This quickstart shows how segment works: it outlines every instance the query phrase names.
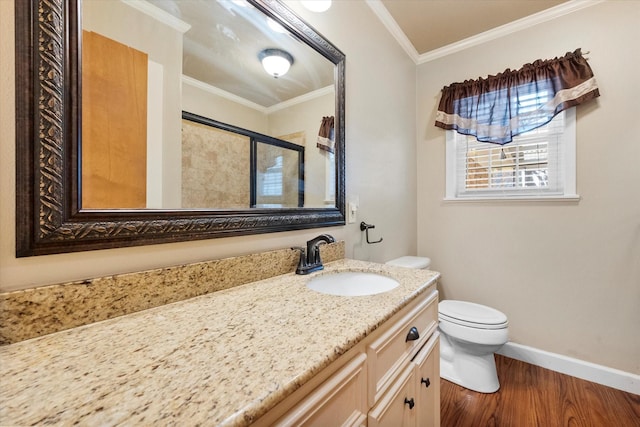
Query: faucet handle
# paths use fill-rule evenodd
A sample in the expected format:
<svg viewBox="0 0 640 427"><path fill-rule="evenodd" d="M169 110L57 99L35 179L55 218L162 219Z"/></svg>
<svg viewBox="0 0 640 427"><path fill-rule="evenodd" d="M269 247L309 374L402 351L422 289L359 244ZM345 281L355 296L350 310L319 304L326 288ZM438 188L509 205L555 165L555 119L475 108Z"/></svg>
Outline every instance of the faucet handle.
<svg viewBox="0 0 640 427"><path fill-rule="evenodd" d="M298 264L296 271L297 274L301 274L302 271L307 267L306 252L305 248L303 247L293 247L290 249L294 250L298 250L300 252Z"/></svg>
<svg viewBox="0 0 640 427"><path fill-rule="evenodd" d="M306 253L306 249L303 247L298 246L294 247L291 247L291 250L295 250L299 251L300 255L300 262L303 262L305 259Z"/></svg>

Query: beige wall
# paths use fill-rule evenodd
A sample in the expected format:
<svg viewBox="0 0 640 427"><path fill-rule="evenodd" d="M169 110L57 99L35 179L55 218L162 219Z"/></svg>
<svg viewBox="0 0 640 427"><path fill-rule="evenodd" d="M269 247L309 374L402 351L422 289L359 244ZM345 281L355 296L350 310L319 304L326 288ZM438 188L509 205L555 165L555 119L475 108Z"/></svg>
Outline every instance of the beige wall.
<svg viewBox="0 0 640 427"><path fill-rule="evenodd" d="M247 106L238 103L183 81L182 86L182 110L209 118L213 118L220 122L266 134L268 131L268 117L262 112Z"/></svg>
<svg viewBox="0 0 640 427"><path fill-rule="evenodd" d="M285 1L346 54L346 107L347 201L359 201L356 223L348 225L345 231L347 256L376 262L385 261L403 255L416 253L416 182L415 145L416 67L388 32L364 1L335 1L327 13L318 14L306 11L293 1ZM385 238L381 244L369 245L364 241L364 234L358 229L361 220L377 225L370 238Z"/></svg>
<svg viewBox="0 0 640 427"><path fill-rule="evenodd" d="M618 1L599 4L506 37L418 66L418 253L432 257L434 269L442 272L441 295L448 299L464 299L490 305L506 313L510 322L510 339L518 343L638 374L640 370L640 169L640 138L635 128L640 117L640 86L637 82L640 59L640 45L632 40L640 40L640 1ZM440 88L450 83L515 68L539 58L553 58L580 47L586 52L601 89L601 98L577 109L577 185L580 202L461 203L443 202L445 187L445 132L433 126Z"/></svg>
<svg viewBox="0 0 640 427"><path fill-rule="evenodd" d="M358 196L360 203L358 222L347 226L208 240L15 259L15 215L14 14L14 1L0 1L0 291L22 289L67 281L225 257L299 245L321 233L329 233L346 242L346 254L350 257L380 261L416 251L415 227L416 221L415 188L416 175L415 158L415 67L364 2L337 1L328 12L320 14L304 11L295 2L291 4L301 16L342 50L347 55L347 100L346 104L347 168L347 189L349 198ZM361 218L377 225L376 231L386 239L383 244L371 246L362 243L358 223ZM353 25L354 16L358 21L358 26Z"/></svg>

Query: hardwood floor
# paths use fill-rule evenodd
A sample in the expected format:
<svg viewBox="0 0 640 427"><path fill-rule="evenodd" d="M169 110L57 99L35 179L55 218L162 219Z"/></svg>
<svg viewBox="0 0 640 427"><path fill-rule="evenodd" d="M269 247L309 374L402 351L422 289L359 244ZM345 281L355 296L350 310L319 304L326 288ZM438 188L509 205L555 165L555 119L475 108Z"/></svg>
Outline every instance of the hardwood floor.
<svg viewBox="0 0 640 427"><path fill-rule="evenodd" d="M484 394L471 391L445 380L441 380L441 427L463 427L467 426L480 427L490 426L497 427L554 427L558 426L585 427L640 427L640 396L565 375L496 354L496 361L501 387L498 392L491 394Z"/></svg>

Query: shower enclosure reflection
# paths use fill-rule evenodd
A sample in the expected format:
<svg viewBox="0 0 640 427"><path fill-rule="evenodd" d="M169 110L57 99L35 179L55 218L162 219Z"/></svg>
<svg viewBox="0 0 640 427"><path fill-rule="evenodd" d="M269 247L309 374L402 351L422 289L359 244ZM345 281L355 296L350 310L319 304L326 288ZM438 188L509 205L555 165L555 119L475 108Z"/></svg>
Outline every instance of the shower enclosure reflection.
<svg viewBox="0 0 640 427"><path fill-rule="evenodd" d="M286 135L279 139L260 134L185 112L182 121L182 207L198 209L209 206L215 206L221 209L237 209L274 207L278 208L293 207L302 207L304 203L304 163L305 147L294 142L304 143L303 135ZM288 143L287 138L294 140Z"/></svg>

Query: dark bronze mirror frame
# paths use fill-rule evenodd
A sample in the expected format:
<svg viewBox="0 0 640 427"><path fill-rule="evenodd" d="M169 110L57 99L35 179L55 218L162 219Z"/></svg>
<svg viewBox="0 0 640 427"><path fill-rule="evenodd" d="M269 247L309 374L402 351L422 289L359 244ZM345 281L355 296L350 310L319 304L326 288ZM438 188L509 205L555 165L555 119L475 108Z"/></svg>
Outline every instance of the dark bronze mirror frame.
<svg viewBox="0 0 640 427"><path fill-rule="evenodd" d="M335 64L336 118L336 197L334 208L251 209L234 211L214 210L110 210L90 211L79 208L79 171L81 123L80 110L80 81L79 14L81 0L28 0L16 2L16 256L20 257L233 236L345 225L345 55L278 0L247 0L252 4Z"/></svg>

